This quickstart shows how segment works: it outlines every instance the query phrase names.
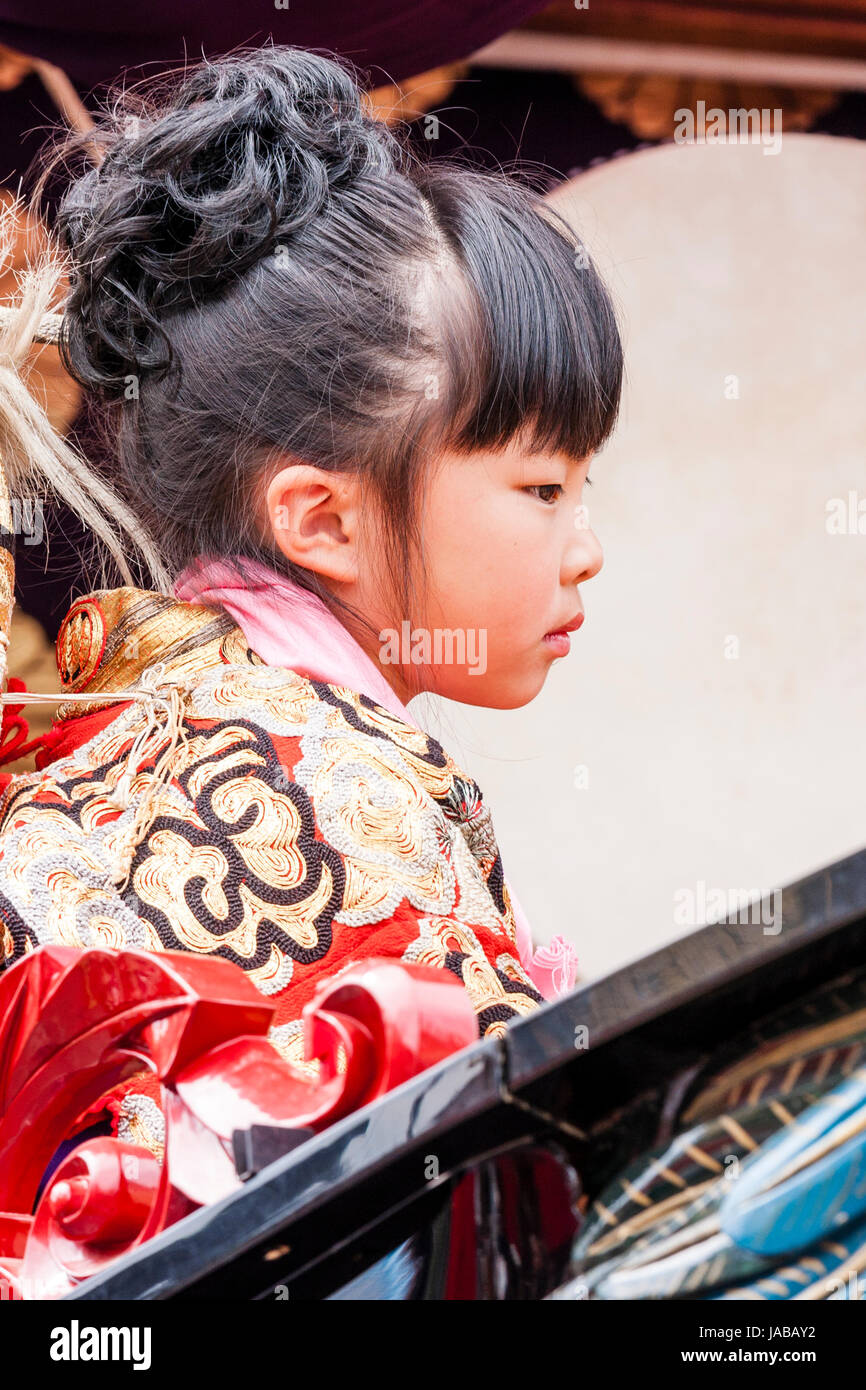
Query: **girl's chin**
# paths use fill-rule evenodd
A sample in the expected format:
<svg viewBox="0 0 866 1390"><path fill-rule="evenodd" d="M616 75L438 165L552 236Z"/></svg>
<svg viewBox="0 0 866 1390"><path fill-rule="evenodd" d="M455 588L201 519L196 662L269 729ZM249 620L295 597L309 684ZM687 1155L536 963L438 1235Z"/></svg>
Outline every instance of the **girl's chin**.
<svg viewBox="0 0 866 1390"><path fill-rule="evenodd" d="M540 692L545 682L550 662L544 668L530 674L495 677L491 675L465 676L461 679L444 679L428 689L440 697L471 706L504 710L521 708L530 703Z"/></svg>

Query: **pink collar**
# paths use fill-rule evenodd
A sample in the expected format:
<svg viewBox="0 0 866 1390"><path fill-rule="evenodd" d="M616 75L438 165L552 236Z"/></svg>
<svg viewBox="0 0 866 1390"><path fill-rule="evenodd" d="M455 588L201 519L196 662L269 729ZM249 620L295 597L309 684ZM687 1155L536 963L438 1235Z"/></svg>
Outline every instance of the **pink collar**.
<svg viewBox="0 0 866 1390"><path fill-rule="evenodd" d="M268 664L287 668L309 678L364 693L402 720L417 728L414 720L370 657L321 599L286 577L256 561L244 558L232 565L219 561L198 561L183 572L175 584L175 596L185 601L225 609L240 626L253 650ZM242 563L244 575L235 567Z"/></svg>
<svg viewBox="0 0 866 1390"><path fill-rule="evenodd" d="M173 590L181 601L224 609L241 628L251 648L268 664L289 669L309 678L363 693L414 728L419 726L394 692L377 666L323 601L288 578L252 559L240 558L234 562L200 559L180 574ZM521 962L541 995L551 999L572 989L578 961L573 946L559 935L533 953L530 927L512 889L508 884L517 928L517 944Z"/></svg>

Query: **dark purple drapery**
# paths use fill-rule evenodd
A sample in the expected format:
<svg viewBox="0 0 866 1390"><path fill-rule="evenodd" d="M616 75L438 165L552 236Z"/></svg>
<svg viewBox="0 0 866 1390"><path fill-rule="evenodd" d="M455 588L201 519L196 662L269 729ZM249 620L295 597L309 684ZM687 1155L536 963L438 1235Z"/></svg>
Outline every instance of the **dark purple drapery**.
<svg viewBox="0 0 866 1390"><path fill-rule="evenodd" d="M364 4L350 4L343 0L288 0L289 9L278 9L271 0L148 0L144 5L124 4L114 0L92 0L80 7L63 0L0 0L0 43L58 65L82 89L113 81L123 70L147 65L148 73L194 60L202 55L216 56L240 45L272 41L338 52L369 73L374 84L405 78L465 57L543 7L544 0L422 0L410 6L389 0L369 0Z"/></svg>

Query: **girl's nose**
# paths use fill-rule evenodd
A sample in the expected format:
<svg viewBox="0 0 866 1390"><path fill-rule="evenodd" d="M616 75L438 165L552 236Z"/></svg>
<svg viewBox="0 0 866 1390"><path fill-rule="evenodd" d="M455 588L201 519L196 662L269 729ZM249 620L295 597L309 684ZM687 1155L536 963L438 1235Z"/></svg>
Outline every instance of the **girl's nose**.
<svg viewBox="0 0 866 1390"><path fill-rule="evenodd" d="M594 577L601 570L604 560L602 548L594 532L587 527L577 534L566 558L563 582L567 584L581 583Z"/></svg>

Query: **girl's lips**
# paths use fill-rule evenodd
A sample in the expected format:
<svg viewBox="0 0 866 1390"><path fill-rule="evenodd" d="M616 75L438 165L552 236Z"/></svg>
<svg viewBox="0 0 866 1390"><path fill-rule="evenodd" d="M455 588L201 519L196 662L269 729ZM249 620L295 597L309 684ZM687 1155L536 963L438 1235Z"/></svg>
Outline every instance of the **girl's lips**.
<svg viewBox="0 0 866 1390"><path fill-rule="evenodd" d="M581 627L584 621L585 614L581 612L572 620L558 629L552 630L545 635L548 636L567 634L576 631Z"/></svg>
<svg viewBox="0 0 866 1390"><path fill-rule="evenodd" d="M570 636L568 632L564 630L559 631L546 634L543 640L548 646L552 648L555 656L566 656L570 650Z"/></svg>
<svg viewBox="0 0 866 1390"><path fill-rule="evenodd" d="M544 641L553 649L556 656L566 656L570 650L570 633L579 629L585 619L582 612L573 620L563 627L545 634Z"/></svg>

